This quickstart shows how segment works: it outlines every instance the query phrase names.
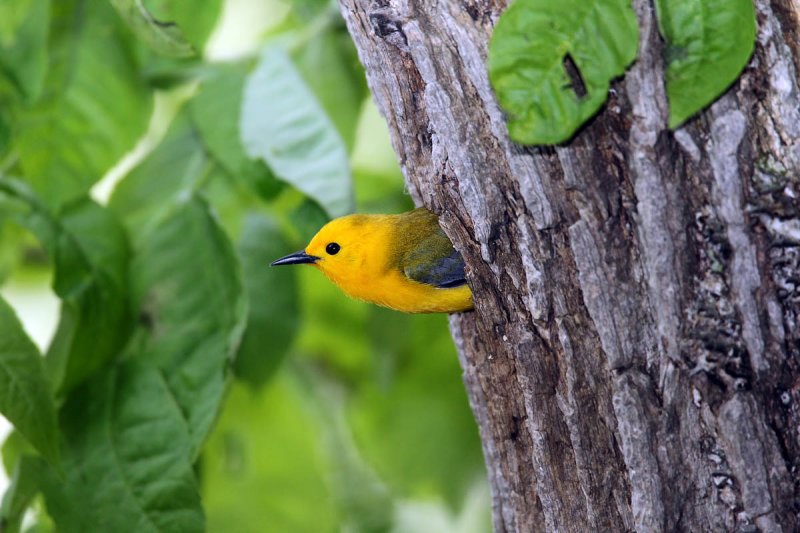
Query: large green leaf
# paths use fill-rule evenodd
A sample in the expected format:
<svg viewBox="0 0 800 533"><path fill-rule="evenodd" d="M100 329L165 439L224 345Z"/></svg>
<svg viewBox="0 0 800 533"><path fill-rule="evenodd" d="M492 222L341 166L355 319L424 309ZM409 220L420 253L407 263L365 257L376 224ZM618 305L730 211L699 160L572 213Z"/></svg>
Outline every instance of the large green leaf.
<svg viewBox="0 0 800 533"><path fill-rule="evenodd" d="M70 533L95 531L143 533L204 532L204 519L190 458L191 443L181 410L162 372L147 364L135 360L108 371L89 382L88 386L74 392L62 411L61 419L67 445L64 451L65 479L51 478L44 488L48 511L58 524L58 530Z"/></svg>
<svg viewBox="0 0 800 533"><path fill-rule="evenodd" d="M289 183L315 200L333 217L344 215L353 210L353 198L351 178L346 149L339 134L285 52L277 46L269 46L264 49L257 67L246 82L241 112L241 135L246 151L250 156L264 160L279 178Z"/></svg>
<svg viewBox="0 0 800 533"><path fill-rule="evenodd" d="M657 0L656 4L660 29L667 43L667 62L666 83L670 109L669 126L674 129L698 111L715 100L739 75L746 65L754 49L756 26L754 6L752 0Z"/></svg>
<svg viewBox="0 0 800 533"><path fill-rule="evenodd" d="M527 144L547 144L563 142L570 138L581 124L597 112L607 97L610 80L621 75L636 56L638 37L637 21L630 0L516 0L502 15L495 28L490 45L488 66L491 81L501 105L508 115L510 135L515 141ZM578 72L568 73L573 65Z"/></svg>
<svg viewBox="0 0 800 533"><path fill-rule="evenodd" d="M276 223L260 215L252 214L246 219L238 250L243 269L244 281L249 300L249 313L247 326L235 363L236 376L255 386L261 386L268 380L283 360L299 326L299 299L295 270L290 268L272 268L267 265L285 253L289 246Z"/></svg>
<svg viewBox="0 0 800 533"><path fill-rule="evenodd" d="M112 214L88 199L77 200L64 207L60 217L56 217L24 184L8 180L0 180L0 190L25 206L25 212L18 216L19 220L37 236L47 250L55 270L54 289L62 301L60 322L47 354L46 363L57 390L65 391L84 379L116 355L127 338L129 318L127 298L127 280L128 246L124 230Z"/></svg>
<svg viewBox="0 0 800 533"><path fill-rule="evenodd" d="M249 69L245 63L221 66L215 76L205 80L190 104L191 116L205 143L211 153L232 177L243 182L251 189L265 199L271 199L280 191L282 183L276 180L263 161L250 158L245 152L239 133L239 115L242 104L244 83Z"/></svg>
<svg viewBox="0 0 800 533"><path fill-rule="evenodd" d="M149 230L179 198L190 196L207 170L209 162L197 131L192 125L185 113L180 113L173 121L164 139L155 149L115 187L109 203L109 208L118 214L130 231L132 239L140 240Z"/></svg>
<svg viewBox="0 0 800 533"><path fill-rule="evenodd" d="M119 18L108 3L89 0L59 0L52 4L50 39L50 65L42 96L34 107L21 114L16 145L25 177L50 205L60 205L83 194L125 153L131 149L148 125L152 107L152 98L149 90L138 75L130 40Z"/></svg>
<svg viewBox="0 0 800 533"><path fill-rule="evenodd" d="M47 379L39 352L35 346L25 333L13 309L0 297L0 411L30 442L42 455L55 464L59 462L58 441L54 401L50 383Z"/></svg>
<svg viewBox="0 0 800 533"><path fill-rule="evenodd" d="M218 412L226 386L229 360L239 341L246 311L238 266L234 252L203 201L191 196L173 203L137 243L130 271L132 294L140 324L126 350L125 362L95 377L84 387L73 390L62 412L62 426L68 445L64 452L66 480L52 479L45 488L48 509L62 531L125 531L166 532L203 531L204 519L191 466Z"/></svg>
<svg viewBox="0 0 800 533"><path fill-rule="evenodd" d="M170 392L186 420L192 459L196 456L214 421L225 391L231 359L239 342L246 319L246 306L238 263L230 242L210 214L205 202L193 197L180 203L149 233L135 253L131 266L132 293L141 321L139 357L159 367Z"/></svg>

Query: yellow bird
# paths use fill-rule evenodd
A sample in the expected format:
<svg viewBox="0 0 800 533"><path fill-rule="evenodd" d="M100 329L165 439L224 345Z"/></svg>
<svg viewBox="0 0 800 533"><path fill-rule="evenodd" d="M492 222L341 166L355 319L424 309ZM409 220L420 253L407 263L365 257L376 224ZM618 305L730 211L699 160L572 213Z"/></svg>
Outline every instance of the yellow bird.
<svg viewBox="0 0 800 533"><path fill-rule="evenodd" d="M317 268L346 293L352 297L408 313L455 312L470 310L473 306L471 292L466 283L463 260L439 226L437 216L423 207L409 212L395 215L349 215L332 220L317 233L305 249L274 261L271 266L301 264L309 264Z"/></svg>

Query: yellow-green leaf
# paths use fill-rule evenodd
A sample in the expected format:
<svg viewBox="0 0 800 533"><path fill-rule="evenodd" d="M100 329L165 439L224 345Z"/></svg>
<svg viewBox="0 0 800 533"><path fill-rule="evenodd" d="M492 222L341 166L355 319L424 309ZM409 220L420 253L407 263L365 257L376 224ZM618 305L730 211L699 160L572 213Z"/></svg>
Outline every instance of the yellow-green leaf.
<svg viewBox="0 0 800 533"><path fill-rule="evenodd" d="M54 401L50 383L47 378L39 351L24 331L14 311L4 299L0 298L0 411L35 448L46 458L54 464L59 464L58 437Z"/></svg>
<svg viewBox="0 0 800 533"><path fill-rule="evenodd" d="M756 27L753 0L656 0L660 30L667 43L666 58L667 62L666 85L670 109L669 126L675 128L704 107L711 103L735 81L746 65L753 51Z"/></svg>
<svg viewBox="0 0 800 533"><path fill-rule="evenodd" d="M500 103L508 116L510 136L516 141L525 144L552 144L568 140L582 124L598 111L607 98L610 80L621 75L636 56L638 41L638 29L636 17L629 0L516 0L502 15L495 28L490 45L488 66L491 81Z"/></svg>

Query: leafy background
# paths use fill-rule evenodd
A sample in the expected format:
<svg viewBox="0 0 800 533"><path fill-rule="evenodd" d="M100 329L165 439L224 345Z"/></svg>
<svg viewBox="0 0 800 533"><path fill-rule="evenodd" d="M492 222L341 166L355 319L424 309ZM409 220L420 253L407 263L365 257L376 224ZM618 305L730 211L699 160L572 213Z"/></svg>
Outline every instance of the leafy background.
<svg viewBox="0 0 800 533"><path fill-rule="evenodd" d="M268 269L268 261L301 247L327 219L348 212L398 212L411 207L383 122L372 105L355 51L334 4L325 0L208 0L200 3L175 0L2 0L0 12L0 368L20 371L0 373L0 411L15 424L2 449L9 484L0 513L4 531L303 531L488 532L489 500L476 427L469 411L445 317L404 315L349 300L312 268Z"/></svg>

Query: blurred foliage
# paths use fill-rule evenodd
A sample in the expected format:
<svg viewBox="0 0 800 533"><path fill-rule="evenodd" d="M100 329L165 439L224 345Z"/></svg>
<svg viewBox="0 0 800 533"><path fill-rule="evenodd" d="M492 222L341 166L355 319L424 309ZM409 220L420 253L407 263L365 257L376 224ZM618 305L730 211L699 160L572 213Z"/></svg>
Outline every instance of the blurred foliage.
<svg viewBox="0 0 800 533"><path fill-rule="evenodd" d="M468 407L445 317L404 315L351 300L311 267L269 269L269 261L302 247L329 217L350 211L397 212L412 208L383 123L369 98L363 71L335 4L327 0L144 0L0 0L0 282L16 281L48 264L60 307L58 327L44 350L44 365L10 306L0 299L0 363L8 370L0 385L0 412L17 427L3 445L3 464L12 481L0 507L3 532L20 530L26 510L34 517L28 531L404 532L409 531L478 533L489 530L489 508L477 430ZM253 8L274 18L255 22L262 47L223 63L209 60L203 52L232 11Z"/></svg>

